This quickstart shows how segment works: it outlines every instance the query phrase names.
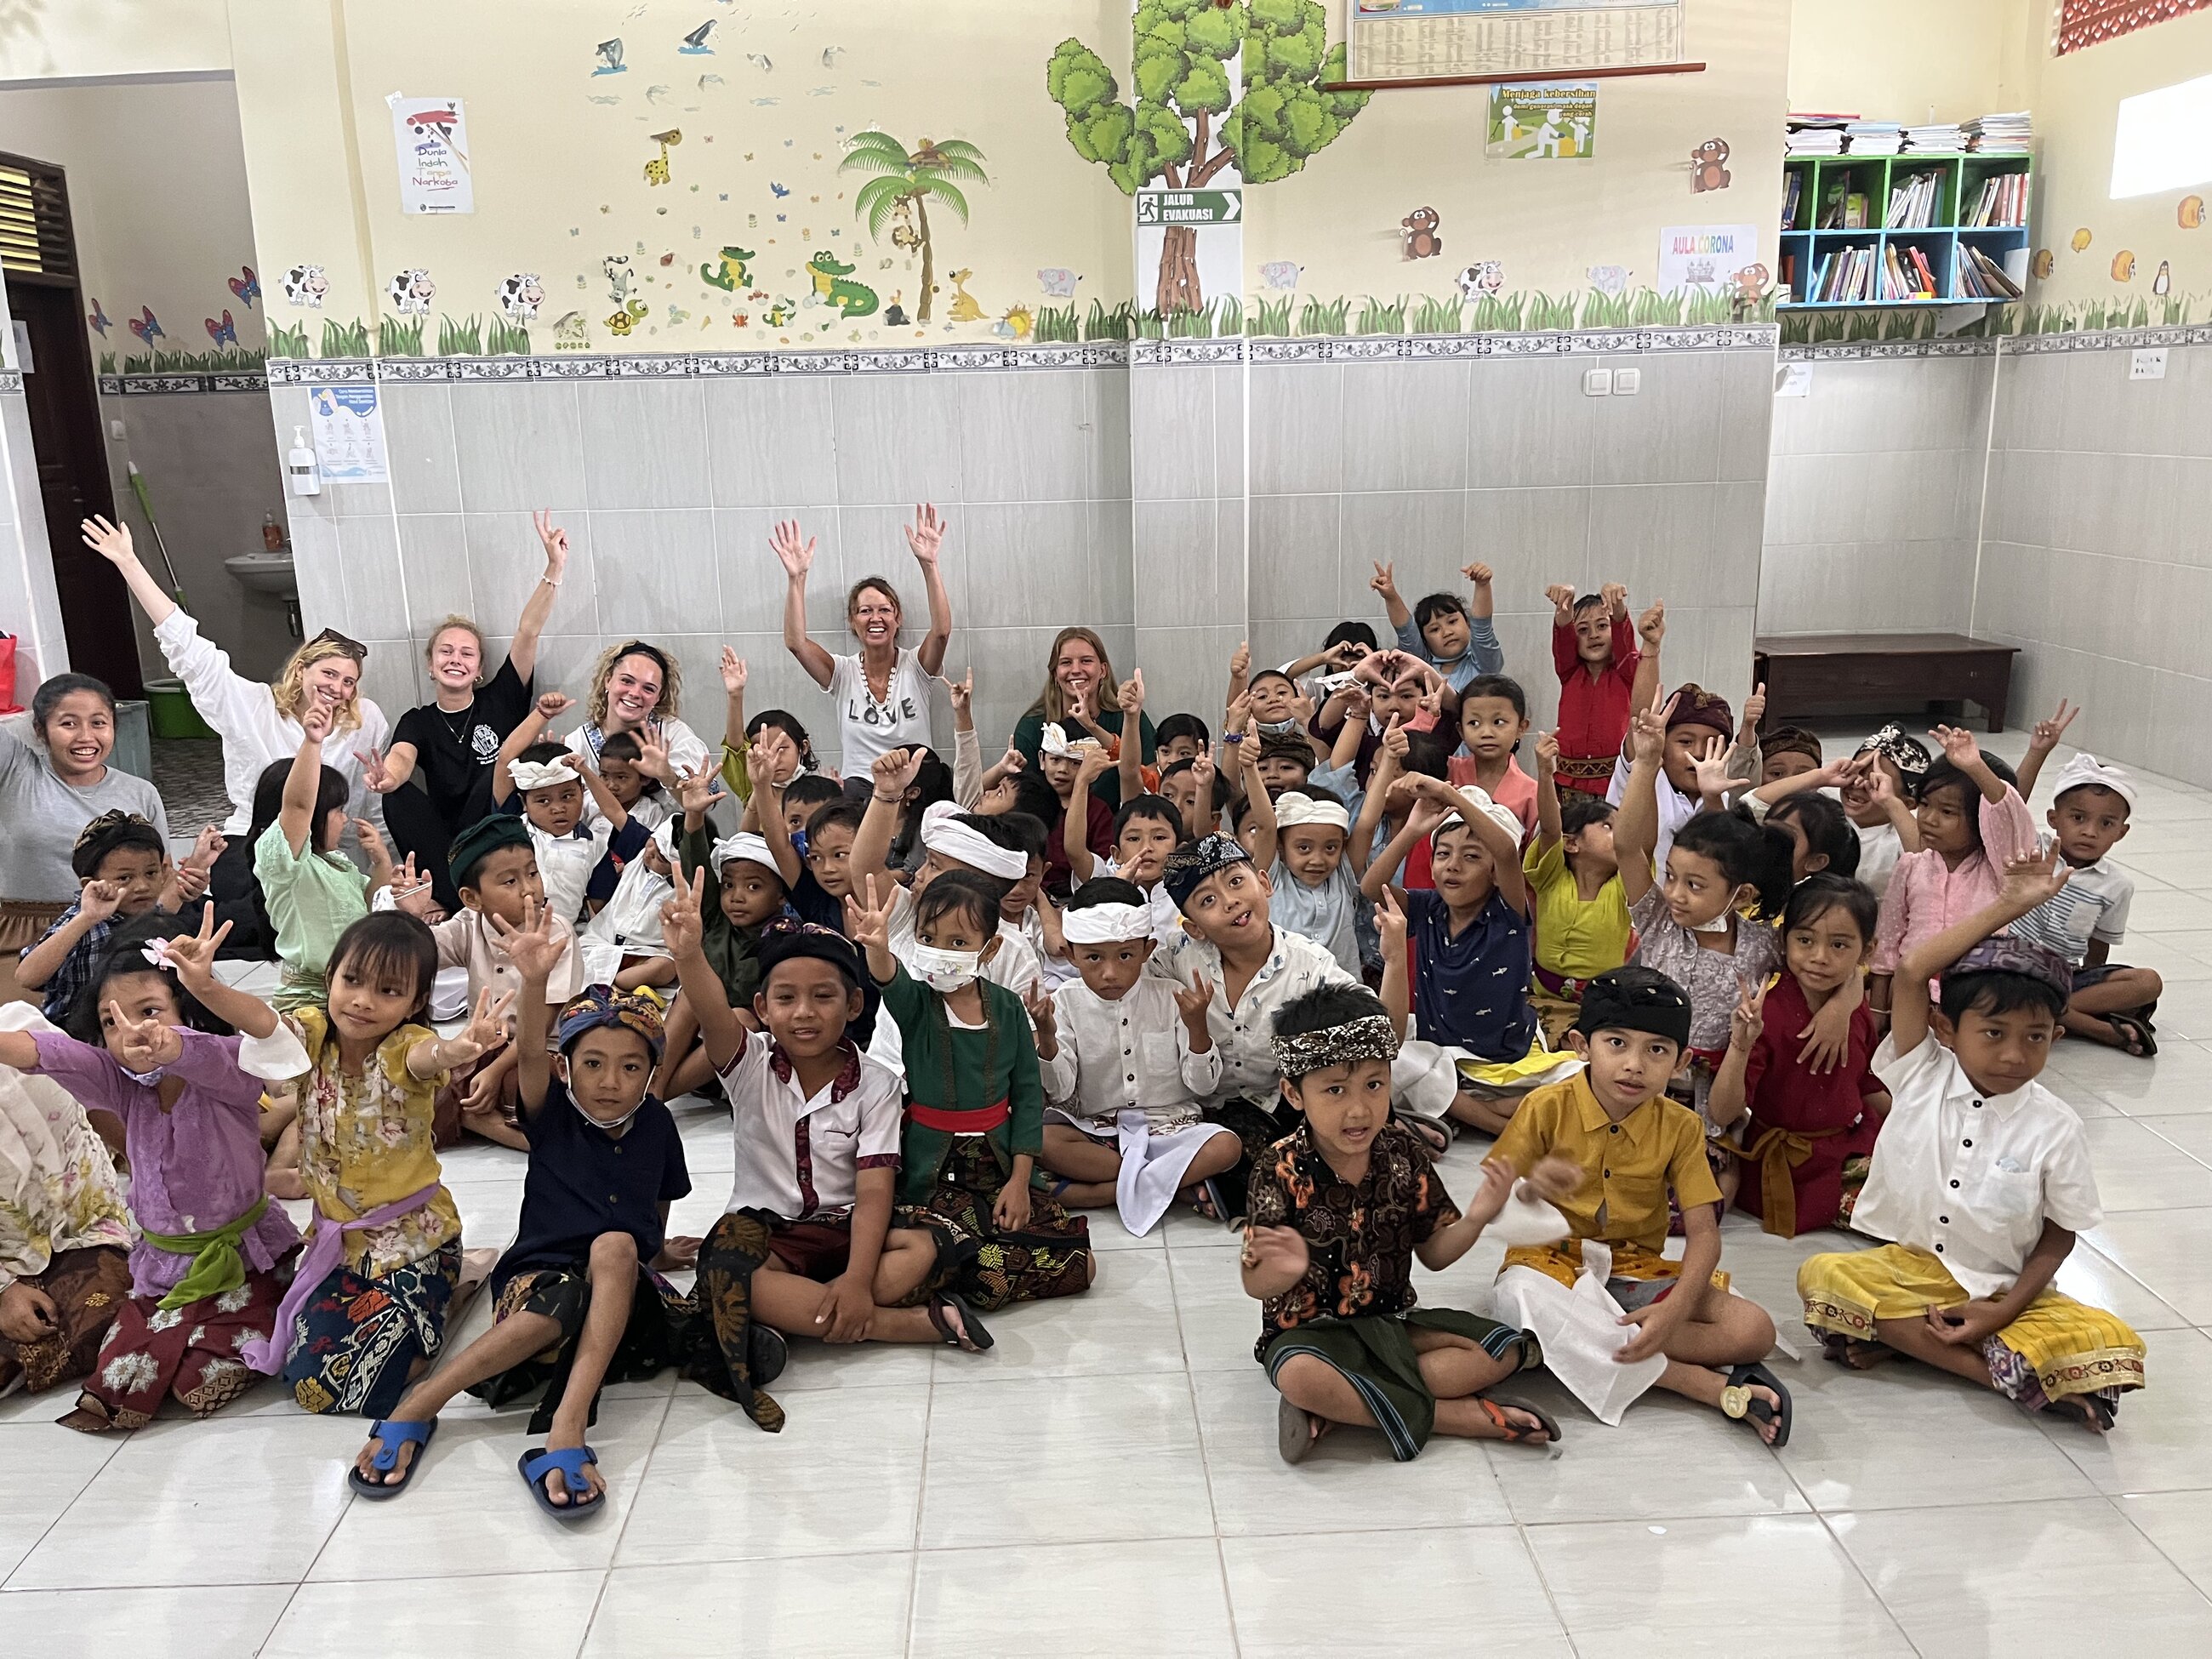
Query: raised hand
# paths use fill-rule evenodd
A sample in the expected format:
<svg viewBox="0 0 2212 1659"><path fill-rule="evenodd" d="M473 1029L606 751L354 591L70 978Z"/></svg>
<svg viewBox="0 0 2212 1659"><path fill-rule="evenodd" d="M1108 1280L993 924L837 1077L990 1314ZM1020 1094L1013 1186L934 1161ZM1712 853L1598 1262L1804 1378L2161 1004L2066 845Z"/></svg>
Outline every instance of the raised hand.
<svg viewBox="0 0 2212 1659"><path fill-rule="evenodd" d="M702 818L715 796L714 775L702 768L686 771L674 779L674 787L679 805L688 818L696 816Z"/></svg>
<svg viewBox="0 0 2212 1659"><path fill-rule="evenodd" d="M535 711L543 721L550 724L575 706L575 699L558 690L548 690L538 695L535 702Z"/></svg>
<svg viewBox="0 0 2212 1659"><path fill-rule="evenodd" d="M183 1054L179 1033L156 1018L134 1021L118 1002L111 1000L106 1006L112 1022L109 1034L114 1042L116 1059L129 1071L142 1073L155 1071L174 1062Z"/></svg>
<svg viewBox="0 0 2212 1659"><path fill-rule="evenodd" d="M1103 744L1091 741L1082 745L1079 752L1077 782L1087 788L1115 767L1116 762L1107 751Z"/></svg>
<svg viewBox="0 0 2212 1659"><path fill-rule="evenodd" d="M1725 793L1731 782L1729 748L1726 741L1716 734L1705 743L1696 757L1694 766L1697 787L1701 794L1717 797Z"/></svg>
<svg viewBox="0 0 2212 1659"><path fill-rule="evenodd" d="M327 738L334 723L334 712L329 704L317 700L301 711L297 718L305 740L311 742L319 747Z"/></svg>
<svg viewBox="0 0 2212 1659"><path fill-rule="evenodd" d="M1366 654L1365 648L1356 641L1346 640L1329 648L1325 654L1340 672L1352 670ZM1246 653L1249 666L1249 649Z"/></svg>
<svg viewBox="0 0 2212 1659"><path fill-rule="evenodd" d="M1554 774L1559 757L1559 748L1557 732L1540 734L1537 740L1534 751L1537 763L1539 778Z"/></svg>
<svg viewBox="0 0 2212 1659"><path fill-rule="evenodd" d="M547 579L556 584L563 573L569 551L569 544L567 532L553 523L550 510L537 509L532 512L533 526L544 548L546 560Z"/></svg>
<svg viewBox="0 0 2212 1659"><path fill-rule="evenodd" d="M1214 987L1203 975L1194 972L1190 987L1187 990L1177 983L1172 993L1187 1030L1195 1036L1204 1034L1207 1028L1207 1013L1210 1009Z"/></svg>
<svg viewBox="0 0 2212 1659"><path fill-rule="evenodd" d="M1241 642L1231 657L1229 670L1231 684L1242 686L1249 681L1251 666L1251 653L1249 642Z"/></svg>
<svg viewBox="0 0 2212 1659"><path fill-rule="evenodd" d="M515 1004L515 993L507 993L495 997L489 987L480 993L472 1017L461 1032L446 1041L445 1056L448 1068L466 1064L501 1046L507 1040L506 1019Z"/></svg>
<svg viewBox="0 0 2212 1659"><path fill-rule="evenodd" d="M678 876L671 897L664 902L659 914L663 940L672 958L680 959L701 950L703 933L702 910L704 892L705 870L697 870L688 881Z"/></svg>
<svg viewBox="0 0 2212 1659"><path fill-rule="evenodd" d="M389 770L382 750L372 746L366 750L356 750L354 756L362 766L364 786L370 791L380 794L388 793L399 786L398 781Z"/></svg>
<svg viewBox="0 0 2212 1659"><path fill-rule="evenodd" d="M1638 620L1638 631L1645 652L1656 653L1661 648L1665 633L1665 602L1658 599Z"/></svg>
<svg viewBox="0 0 2212 1659"><path fill-rule="evenodd" d="M1196 787L1196 803L1201 816L1211 811L1216 769L1210 751L1202 751L1192 762L1190 775Z"/></svg>
<svg viewBox="0 0 2212 1659"><path fill-rule="evenodd" d="M204 872L211 868L227 848L228 843L218 827L210 824L204 826L197 836L191 851L185 861L187 866Z"/></svg>
<svg viewBox="0 0 2212 1659"><path fill-rule="evenodd" d="M1056 1008L1051 996L1038 981L1022 994L1023 1004L1031 1020L1041 1046L1051 1046L1056 1039Z"/></svg>
<svg viewBox="0 0 2212 1659"><path fill-rule="evenodd" d="M865 949L876 948L889 951L889 921L896 897L896 887L878 903L877 878L872 872L864 878L865 903L860 896L849 894L843 899L848 922L848 937Z"/></svg>
<svg viewBox="0 0 2212 1659"><path fill-rule="evenodd" d="M1637 763L1658 763L1664 755L1668 719L1673 709L1673 701L1662 692L1650 707L1637 712L1632 721L1631 735L1632 761Z"/></svg>
<svg viewBox="0 0 2212 1659"><path fill-rule="evenodd" d="M1970 768L1982 759L1978 745L1972 732L1961 728L1947 726L1937 726L1929 734L1937 741L1947 760L1962 770Z"/></svg>
<svg viewBox="0 0 2212 1659"><path fill-rule="evenodd" d="M1604 584L1601 590L1601 596L1610 617L1616 618L1626 617L1628 613L1626 587L1620 582Z"/></svg>
<svg viewBox="0 0 2212 1659"><path fill-rule="evenodd" d="M439 911L431 877L418 871L415 854L410 853L401 866L395 868L390 884L395 908L425 921Z"/></svg>
<svg viewBox="0 0 2212 1659"><path fill-rule="evenodd" d="M80 528L84 544L118 568L136 561L131 533L126 526L112 523L103 517L94 515L82 520Z"/></svg>
<svg viewBox="0 0 2212 1659"><path fill-rule="evenodd" d="M769 544L791 579L802 580L808 574L815 557L816 542L812 538L801 538L800 527L796 520L777 521L771 532Z"/></svg>
<svg viewBox="0 0 2212 1659"><path fill-rule="evenodd" d="M2047 753L2060 743L2081 711L2080 706L2071 706L2063 697L2052 716L2036 723L2032 730L2029 748Z"/></svg>
<svg viewBox="0 0 2212 1659"><path fill-rule="evenodd" d="M885 801L903 799L907 790L915 786L926 753L921 747L896 748L875 758L871 765L874 795Z"/></svg>
<svg viewBox="0 0 2212 1659"><path fill-rule="evenodd" d="M1125 715L1133 717L1141 712L1145 701L1145 689L1141 667L1133 671L1130 679L1121 683L1118 690L1117 697Z"/></svg>
<svg viewBox="0 0 2212 1659"><path fill-rule="evenodd" d="M124 895L120 884L96 879L85 884L81 890L79 908L81 915L95 922L107 921L116 914Z"/></svg>
<svg viewBox="0 0 2212 1659"><path fill-rule="evenodd" d="M357 817L351 820L360 845L373 870L385 871L390 869L392 861L389 849L381 835L371 822L365 818Z"/></svg>
<svg viewBox="0 0 2212 1659"><path fill-rule="evenodd" d="M974 672L971 665L962 679L954 681L949 675L944 678L951 707L956 717L970 714L974 684Z"/></svg>
<svg viewBox="0 0 2212 1659"><path fill-rule="evenodd" d="M650 720L633 732L640 750L639 769L647 775L665 781L672 776L666 744L659 722Z"/></svg>
<svg viewBox="0 0 2212 1659"><path fill-rule="evenodd" d="M1395 580L1395 562L1374 562L1374 574L1369 586L1387 601L1397 596L1398 592Z"/></svg>
<svg viewBox="0 0 2212 1659"><path fill-rule="evenodd" d="M734 696L741 694L746 688L748 678L747 663L732 647L726 645L721 649L720 659L720 672L727 696Z"/></svg>
<svg viewBox="0 0 2212 1659"><path fill-rule="evenodd" d="M1494 572L1492 567L1480 562L1474 562L1462 567L1461 574L1477 589L1491 586L1494 580Z"/></svg>
<svg viewBox="0 0 2212 1659"><path fill-rule="evenodd" d="M1368 692L1360 684L1353 683L1336 694L1342 700L1345 720L1351 721L1364 722L1371 710L1371 701Z"/></svg>
<svg viewBox="0 0 2212 1659"><path fill-rule="evenodd" d="M1776 981L1775 977L1770 976L1754 988L1750 981L1740 981L1739 998L1731 1013L1730 1047L1747 1054L1755 1047L1763 1030L1763 1007L1768 994Z"/></svg>
<svg viewBox="0 0 2212 1659"><path fill-rule="evenodd" d="M937 564L943 538L949 526L949 520L940 518L933 504L924 503L917 507L915 524L905 527L905 536L917 561L926 568Z"/></svg>
<svg viewBox="0 0 2212 1659"><path fill-rule="evenodd" d="M1376 903L1375 920L1385 962L1400 959L1390 953L1404 951L1408 931L1408 920L1393 889L1386 886ZM1443 814L1431 814L1437 822L1442 822Z"/></svg>
<svg viewBox="0 0 2212 1659"><path fill-rule="evenodd" d="M1376 770L1380 771L1386 764L1394 775L1402 765L1409 750L1410 733L1400 715L1393 714L1380 741L1376 761Z"/></svg>
<svg viewBox="0 0 2212 1659"><path fill-rule="evenodd" d="M2023 914L2039 907L2062 891L2074 874L2073 867L2063 861L2056 842L2046 850L2032 852L2005 865L1998 899L2008 907L2018 906Z"/></svg>
<svg viewBox="0 0 2212 1659"><path fill-rule="evenodd" d="M198 933L176 937L167 940L164 953L183 987L198 996L213 986L216 953L232 931L232 922L226 921L218 930L214 924L215 907L211 902L204 905Z"/></svg>
<svg viewBox="0 0 2212 1659"><path fill-rule="evenodd" d="M1764 682L1758 684L1751 695L1747 696L1742 708L1740 732L1747 733L1756 732L1763 720L1767 702L1766 687Z"/></svg>
<svg viewBox="0 0 2212 1659"><path fill-rule="evenodd" d="M1558 621L1571 619L1577 592L1573 586L1564 583L1554 583L1547 586L1544 591L1545 597L1554 605Z"/></svg>
<svg viewBox="0 0 2212 1659"><path fill-rule="evenodd" d="M526 985L541 987L548 981L568 947L568 941L556 935L552 908L532 900L526 900L523 921L519 927L492 915L495 935Z"/></svg>

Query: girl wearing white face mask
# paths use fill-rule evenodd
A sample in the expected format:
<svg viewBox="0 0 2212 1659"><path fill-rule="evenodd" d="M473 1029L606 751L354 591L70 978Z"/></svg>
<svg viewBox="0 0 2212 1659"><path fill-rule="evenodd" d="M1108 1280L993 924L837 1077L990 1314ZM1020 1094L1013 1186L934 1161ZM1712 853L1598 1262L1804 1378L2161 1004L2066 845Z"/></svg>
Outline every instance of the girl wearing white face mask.
<svg viewBox="0 0 2212 1659"><path fill-rule="evenodd" d="M894 897L869 873L861 896L848 898L848 934L866 950L868 969L883 994L883 1010L899 1024L910 1104L902 1136L897 1202L928 1212L991 1250L969 1261L946 1290L983 1312L1016 1302L1075 1293L1088 1288L1094 1271L1086 1222L1035 1187L1035 1159L1042 1148L1043 1092L1030 1012L1050 1006L1039 988L1031 988L1036 1004L980 976L1001 945L998 922L1008 884L965 870L939 873L913 902L915 941L901 963L888 943Z"/></svg>

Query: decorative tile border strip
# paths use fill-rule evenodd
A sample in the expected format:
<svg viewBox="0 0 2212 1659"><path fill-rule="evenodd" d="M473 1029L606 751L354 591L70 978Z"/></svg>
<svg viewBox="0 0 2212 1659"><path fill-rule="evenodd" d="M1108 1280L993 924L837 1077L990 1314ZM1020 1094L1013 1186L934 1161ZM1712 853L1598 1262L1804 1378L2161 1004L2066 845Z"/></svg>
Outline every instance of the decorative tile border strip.
<svg viewBox="0 0 2212 1659"><path fill-rule="evenodd" d="M1999 342L1994 337L1784 343L1779 349L1779 358L1783 362L1934 358L1994 356Z"/></svg>
<svg viewBox="0 0 2212 1659"><path fill-rule="evenodd" d="M2002 337L2005 353L2029 355L2061 352L2130 349L2154 347L2212 345L2212 323L2203 323Z"/></svg>
<svg viewBox="0 0 2212 1659"><path fill-rule="evenodd" d="M12 369L0 369L0 394L21 394L24 389L21 371Z"/></svg>
<svg viewBox="0 0 2212 1659"><path fill-rule="evenodd" d="M170 373L156 374L103 374L97 376L99 393L105 396L222 392L260 392L270 383L264 374L258 371L238 370Z"/></svg>
<svg viewBox="0 0 2212 1659"><path fill-rule="evenodd" d="M622 356L575 353L527 356L270 360L265 381L270 386L340 383L489 383L562 380L700 378L1053 370L1143 365L1369 362L1407 359L1584 356L1683 350L1771 350L1778 331L1772 324L1498 334L1147 338L1038 346L960 345L907 349Z"/></svg>

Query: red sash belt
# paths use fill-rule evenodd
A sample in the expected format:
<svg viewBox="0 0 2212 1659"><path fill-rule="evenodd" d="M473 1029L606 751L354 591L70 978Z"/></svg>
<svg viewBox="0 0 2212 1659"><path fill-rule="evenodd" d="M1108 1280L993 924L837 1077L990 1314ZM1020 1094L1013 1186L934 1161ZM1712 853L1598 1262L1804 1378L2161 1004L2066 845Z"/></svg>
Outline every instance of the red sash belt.
<svg viewBox="0 0 2212 1659"><path fill-rule="evenodd" d="M990 1106L972 1109L948 1109L930 1106L917 1100L909 1102L908 1109L915 1123L932 1129L950 1133L973 1133L987 1132L1006 1122L1009 1117L1008 1101L1004 1098Z"/></svg>

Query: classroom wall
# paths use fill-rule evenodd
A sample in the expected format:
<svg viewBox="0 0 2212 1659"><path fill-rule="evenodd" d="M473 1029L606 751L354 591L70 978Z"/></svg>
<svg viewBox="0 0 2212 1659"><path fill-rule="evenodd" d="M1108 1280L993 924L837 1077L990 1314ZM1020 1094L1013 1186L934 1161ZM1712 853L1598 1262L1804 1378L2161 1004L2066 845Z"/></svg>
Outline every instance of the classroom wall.
<svg viewBox="0 0 2212 1659"><path fill-rule="evenodd" d="M216 74L228 70L232 60L227 0L34 0L9 7L0 33L0 82L139 75Z"/></svg>
<svg viewBox="0 0 2212 1659"><path fill-rule="evenodd" d="M1971 621L1996 358L1992 349L1968 353L1812 360L1804 396L1775 397L1758 613L1761 633L1964 632Z"/></svg>
<svg viewBox="0 0 2212 1659"><path fill-rule="evenodd" d="M2031 288L2030 300L2049 306L2117 301L2131 308L2140 301L2157 322L2168 299L2188 301L2187 321L2212 320L2212 224L2204 223L2203 203L2212 199L2212 180L2151 196L2114 200L2109 195L2118 102L2126 97L2212 74L2212 11L2196 11L2063 57L2036 54L2032 91L2038 140L2039 183L2033 221L2035 246L2051 254L2051 275ZM2045 42L2053 0L2036 0ZM2181 210L2193 198L2197 210L2185 216Z"/></svg>
<svg viewBox="0 0 2212 1659"><path fill-rule="evenodd" d="M2009 343L1998 368L1986 525L1973 612L1976 634L2021 644L2013 695L2022 724L2066 696L2084 708L2070 739L2105 757L2212 786L2212 678L2201 642L2203 619L2212 613L2212 548L2203 532L2204 503L2212 500L2212 343L2171 348L2164 380L2130 381L2129 341L2124 337Z"/></svg>
<svg viewBox="0 0 2212 1659"><path fill-rule="evenodd" d="M2001 102L2005 79L2007 28L2027 12L2034 0L1792 0L1788 78L1789 108L1796 112L1850 114L1910 125L1967 118L2012 106Z"/></svg>

